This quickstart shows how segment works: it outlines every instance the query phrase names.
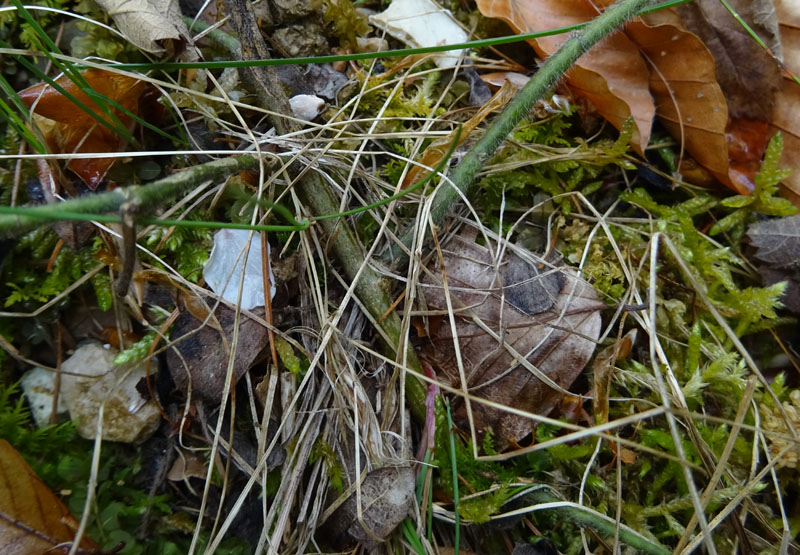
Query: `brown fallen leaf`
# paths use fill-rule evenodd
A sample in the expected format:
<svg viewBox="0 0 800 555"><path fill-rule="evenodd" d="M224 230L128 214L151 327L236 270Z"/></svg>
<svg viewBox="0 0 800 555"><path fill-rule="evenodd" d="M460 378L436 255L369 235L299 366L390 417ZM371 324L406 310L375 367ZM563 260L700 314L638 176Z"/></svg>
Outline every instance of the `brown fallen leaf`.
<svg viewBox="0 0 800 555"><path fill-rule="evenodd" d="M468 393L503 406L536 414L547 415L560 401L564 392L581 372L593 353L602 326L597 307L602 306L592 287L566 268L557 268L528 254L518 254L509 247L499 263L495 262L494 251L476 243L474 232L469 231L453 238L446 248L443 261L434 265L422 281L425 301L430 311L448 311L442 277L445 273L455 318L458 348L463 364ZM491 429L497 447L502 449L519 441L531 432L533 421L474 401L471 408L476 430L481 434ZM420 354L452 388L462 389L451 325L445 320L431 336L422 340ZM454 416L460 427L469 428L467 409L462 398L454 402Z"/></svg>
<svg viewBox="0 0 800 555"><path fill-rule="evenodd" d="M0 552L7 554L67 553L71 546L78 526L78 522L63 503L39 478L16 450L5 439L0 439ZM99 546L88 537L83 535L78 553L99 553Z"/></svg>
<svg viewBox="0 0 800 555"><path fill-rule="evenodd" d="M624 32L618 32L584 54L565 78L573 92L591 101L601 115L619 129L630 115L638 126L630 143L640 154L647 143L654 113L689 154L718 181L742 194L753 191L753 178L769 137L766 116L770 111L777 74L776 65L764 52L752 47L752 40L741 32L740 24L728 13L704 12L707 5L719 6L718 0L703 0L701 7L687 9L687 19L702 38L689 31L674 10L662 10L626 23ZM610 4L610 0L591 2L587 0L478 0L478 7L485 16L502 18L520 32L538 31L589 20L597 15L597 10ZM741 0L743 16L777 44L776 26L763 1ZM566 34L530 41L541 56L548 56L565 40ZM787 109L781 117L794 118L797 111ZM785 123L784 127L797 130L797 125Z"/></svg>
<svg viewBox="0 0 800 555"><path fill-rule="evenodd" d="M780 166L792 169L792 173L783 183L785 187L784 193L795 205L800 206L800 108L800 86L792 80L791 76L784 73L782 86L777 93L770 123L783 134L784 148ZM783 57L786 68L795 75L800 75L800 5L794 0L774 0L775 7L779 23L783 50Z"/></svg>
<svg viewBox="0 0 800 555"><path fill-rule="evenodd" d="M408 514L414 500L415 477L412 467L383 467L369 473L360 485L360 497L354 490L349 496L331 515L324 523L324 532L328 541L342 548L359 543L365 546L367 552L373 553Z"/></svg>
<svg viewBox="0 0 800 555"><path fill-rule="evenodd" d="M755 256L760 260L780 269L800 269L800 214L793 216L759 222L750 226L747 232L747 236L751 243L757 250Z"/></svg>
<svg viewBox="0 0 800 555"><path fill-rule="evenodd" d="M635 461L638 453L627 448L623 447L619 451L618 455L619 455L621 461L625 464L633 464Z"/></svg>
<svg viewBox="0 0 800 555"><path fill-rule="evenodd" d="M740 194L748 194L755 188L754 177L758 170L771 133L767 124L771 116L776 94L781 86L780 68L771 55L755 42L724 6L716 0L701 0L679 7L678 12L685 25L701 40L713 57L712 70L723 93L730 117L725 128L727 147L727 170L720 173L720 161L714 167L702 160L688 144L687 149L721 182L733 188ZM730 0L729 5L775 49L780 50L780 40L776 15L770 0ZM716 145L710 145L703 151L706 156L712 153Z"/></svg>
<svg viewBox="0 0 800 555"><path fill-rule="evenodd" d="M776 95L781 85L780 69L769 54L735 20L723 4L717 0L698 0L677 7L677 11L685 26L703 42L714 58L716 78L726 97L729 112L732 118L765 121L769 119ZM777 52L781 45L776 14L771 0L727 0L729 5Z"/></svg>
<svg viewBox="0 0 800 555"><path fill-rule="evenodd" d="M52 152L64 154L118 152L124 147L124 139L97 121L67 98L45 83L27 88L17 94L29 108L35 104L34 111L39 118L40 125ZM153 99L155 90L146 82L103 70L90 69L83 72L83 77L96 92L117 103L133 114L139 115L145 105ZM75 172L92 190L98 186L116 158L97 158L71 159L66 167ZM66 76L55 80L66 91L91 109L102 119L113 126L114 122L90 97ZM114 108L112 112L129 131L134 127L133 118Z"/></svg>
<svg viewBox="0 0 800 555"><path fill-rule="evenodd" d="M212 406L219 404L223 393L233 335L235 312L221 304L213 314L214 323L202 324L207 314L189 310L184 310L174 324L170 337L172 341L180 340L167 352L167 363L172 377L178 389L188 392L191 381L191 395ZM236 351L233 371L234 375L234 385L250 367L267 343L267 329L259 323L241 313L240 317L238 345ZM262 306L251 312L263 318L265 313ZM196 314L204 318L199 320ZM188 337L182 337L191 333Z"/></svg>
<svg viewBox="0 0 800 555"><path fill-rule="evenodd" d="M725 132L728 121L728 113L726 101L722 91L716 81L714 60L702 41L683 27L680 20L674 12L667 10L647 15L643 20L632 21L625 31L637 45L650 67L649 80L650 90L655 100L657 115L667 129L700 164L722 183L731 186L731 181L728 175L728 150ZM744 192L741 187L734 187L737 191Z"/></svg>
<svg viewBox="0 0 800 555"><path fill-rule="evenodd" d="M567 74L566 79L572 89L578 94L590 100L607 120L620 130L630 116L634 118L636 124L631 143L638 152L642 153L649 140L655 106L649 91L649 71L635 44L622 33L615 33L602 41L602 48L595 47L583 55ZM503 19L519 33L542 31L581 23L598 16L598 11L586 0L538 0L534 1L508 0L478 0L477 5L483 16ZM540 56L546 57L555 52L567 38L566 33L529 41Z"/></svg>

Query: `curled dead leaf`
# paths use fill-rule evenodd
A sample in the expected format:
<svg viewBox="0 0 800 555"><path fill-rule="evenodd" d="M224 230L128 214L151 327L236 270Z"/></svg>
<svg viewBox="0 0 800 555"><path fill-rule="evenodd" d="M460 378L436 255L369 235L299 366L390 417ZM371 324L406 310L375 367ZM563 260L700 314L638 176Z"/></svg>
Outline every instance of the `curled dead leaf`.
<svg viewBox="0 0 800 555"><path fill-rule="evenodd" d="M461 397L454 404L454 416L460 427L469 427L470 411L478 434L491 430L497 447L504 448L519 441L531 432L533 422L499 407L545 415L552 411L591 357L601 328L600 303L592 287L566 268L557 268L524 250L506 245L503 256L496 255L496 244L490 248L477 244L473 231L455 237L447 246L443 259L434 265L422 281L424 296L430 314L447 313L447 293L451 299L456 333L446 321L421 342L420 354L450 386L491 402L492 406L472 401L469 408ZM463 363L463 376L459 368L459 358Z"/></svg>
<svg viewBox="0 0 800 555"><path fill-rule="evenodd" d="M103 125L65 96L46 84L39 84L18 92L20 99L28 106L33 108L49 146L53 152L65 154L82 153L116 153L123 149L126 140L114 131ZM155 89L146 82L123 75L98 69L89 69L82 73L83 78L95 92L114 102L132 114L139 115L153 98ZM66 167L75 172L92 190L96 188L116 159L105 157L79 158L70 160ZM114 119L108 114L73 81L65 76L55 80L64 90L86 106L111 127L115 126ZM130 116L116 108L109 108L109 112L129 131L133 129L135 122Z"/></svg>

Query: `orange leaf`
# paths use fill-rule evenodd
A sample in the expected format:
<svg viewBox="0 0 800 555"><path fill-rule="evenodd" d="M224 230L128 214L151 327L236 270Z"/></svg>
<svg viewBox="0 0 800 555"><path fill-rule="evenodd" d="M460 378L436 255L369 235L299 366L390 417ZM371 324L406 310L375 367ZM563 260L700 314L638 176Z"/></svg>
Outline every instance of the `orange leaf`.
<svg viewBox="0 0 800 555"><path fill-rule="evenodd" d="M721 89L716 80L714 60L709 51L697 36L685 30L675 12L663 11L647 15L644 21L636 20L626 27L626 32L637 44L652 69L650 73L650 89L655 99L657 114L666 128L700 164L710 171L721 182L730 186L731 182L728 176L728 152L725 132L728 121L727 103Z"/></svg>
<svg viewBox="0 0 800 555"><path fill-rule="evenodd" d="M56 123L41 125L51 151L58 153L91 153L118 152L123 149L125 141L117 134L99 123L90 115L47 84L37 84L18 93L23 102L34 110L36 115ZM134 115L139 115L141 100L153 89L146 82L103 70L90 69L83 72L83 77L96 92L116 102ZM70 160L67 167L76 173L90 188L95 189L116 159L99 157L95 158ZM114 120L103 112L102 108L72 81L66 77L61 77L56 82L113 127ZM120 110L113 108L112 112L128 130L132 130L135 124L132 118Z"/></svg>
<svg viewBox="0 0 800 555"><path fill-rule="evenodd" d="M59 551L66 553L74 538L78 523L68 509L38 477L16 450L6 441L0 438L0 553L53 553ZM96 553L100 550L92 540L83 536L79 553Z"/></svg>
<svg viewBox="0 0 800 555"><path fill-rule="evenodd" d="M600 44L584 54L566 75L566 80L575 92L591 101L602 115L620 130L627 119L633 117L636 124L631 144L640 154L648 143L655 107L649 91L648 69L635 44L623 34L618 32L608 37ZM495 17L507 21L518 33L540 31L582 23L599 15L587 0L540 0L532 1L510 0L477 0L478 8L487 17ZM568 37L564 34L536 39L530 42L540 56L546 57L555 52Z"/></svg>
<svg viewBox="0 0 800 555"><path fill-rule="evenodd" d="M619 454L621 461L625 464L632 464L636 461L637 453L629 449L622 447Z"/></svg>
<svg viewBox="0 0 800 555"><path fill-rule="evenodd" d="M728 104L716 77L714 57L702 41L686 29L674 10L663 10L626 23L625 32L617 32L582 56L568 73L566 79L573 92L591 101L603 116L619 129L628 117L633 117L637 127L630 144L641 154L649 139L653 114L657 115L668 130L694 158L720 182L742 194L752 191L752 172L748 169L753 159L761 159L758 146L767 136L755 137L750 130L738 131L728 118ZM485 16L503 18L520 32L539 31L586 21L596 16L597 12L589 0L478 0L478 7ZM742 145L737 135L752 139L747 148L751 156L743 166L737 162L732 166L729 160L729 138ZM531 43L541 56L550 56L566 39L565 34L537 39ZM610 4L610 0L593 3L602 6Z"/></svg>

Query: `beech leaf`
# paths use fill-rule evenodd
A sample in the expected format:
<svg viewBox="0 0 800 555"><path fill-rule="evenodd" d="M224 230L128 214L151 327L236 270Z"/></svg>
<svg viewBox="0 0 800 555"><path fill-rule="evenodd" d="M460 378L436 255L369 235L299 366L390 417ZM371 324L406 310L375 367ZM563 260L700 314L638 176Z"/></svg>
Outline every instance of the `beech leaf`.
<svg viewBox="0 0 800 555"><path fill-rule="evenodd" d="M780 163L780 167L792 169L792 174L783 181L787 195L796 205L800 207L800 109L800 86L784 71L782 87L777 93L770 123L776 129L782 132L785 146ZM773 0L780 25L780 31L783 49L783 57L786 68L795 75L800 75L800 4L793 0Z"/></svg>
<svg viewBox="0 0 800 555"><path fill-rule="evenodd" d="M535 414L547 415L559 404L565 391L580 373L591 357L602 326L598 308L602 305L592 287L566 268L557 268L525 251L507 246L507 252L498 260L495 256L495 244L491 249L476 243L474 232L465 232L451 240L441 261L434 265L422 281L424 297L428 310L443 313L447 311L443 274L446 280L455 320L455 339L447 318L437 326L430 326L431 334L422 340L420 356L432 366L442 380L457 389L467 388L470 394L503 406ZM498 448L512 446L531 432L532 420L472 400L471 413L479 435L490 430ZM454 402L454 417L460 427L468 428L468 414L462 398ZM456 357L456 347L461 356L466 384L463 384Z"/></svg>
<svg viewBox="0 0 800 555"><path fill-rule="evenodd" d="M689 154L718 181L741 194L749 194L754 189L753 180L770 134L767 118L779 75L776 64L741 30L741 25L725 10L717 13L717 0L703 0L700 6L685 9L687 20L700 37L688 30L674 10L661 10L628 22L625 27L584 54L565 77L572 92L591 101L601 115L620 130L629 115L637 124L630 144L641 154L649 138L654 113ZM519 32L539 31L586 21L598 15L595 6L606 7L611 1L593 2L586 0L478 0L478 7L485 16L504 19ZM769 5L762 0L758 2L742 2L742 13L777 49L779 45L774 12ZM773 123L775 127L795 130L799 128L795 107L799 98L794 98L795 104L785 103L785 108ZM565 34L530 41L541 57L551 55L566 38ZM797 33L797 21L792 21L792 30Z"/></svg>
<svg viewBox="0 0 800 555"><path fill-rule="evenodd" d="M0 553L49 553L66 552L71 545L78 527L78 522L63 503L39 478L18 452L5 439L0 439ZM99 548L91 539L83 535L78 553L99 553Z"/></svg>
<svg viewBox="0 0 800 555"><path fill-rule="evenodd" d="M640 154L648 143L655 106L649 91L649 71L635 44L622 33L615 33L603 40L599 47L593 48L583 55L567 74L566 79L573 91L591 101L602 115L620 130L627 119L633 117L636 124L631 144ZM588 0L539 0L533 1L509 0L478 0L477 5L483 16L503 19L519 33L542 31L582 23L595 17L597 12ZM555 52L568 37L562 34L529 41L540 56L546 57Z"/></svg>

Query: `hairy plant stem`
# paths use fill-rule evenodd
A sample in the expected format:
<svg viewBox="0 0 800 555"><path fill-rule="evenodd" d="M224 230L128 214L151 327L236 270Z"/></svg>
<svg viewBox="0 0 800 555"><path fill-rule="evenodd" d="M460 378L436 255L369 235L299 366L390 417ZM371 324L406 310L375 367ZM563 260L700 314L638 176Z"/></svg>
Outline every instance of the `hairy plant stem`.
<svg viewBox="0 0 800 555"><path fill-rule="evenodd" d="M555 84L584 53L626 21L634 17L655 0L619 0L580 30L570 34L570 38L553 54L545 62L518 94L506 107L449 176L449 182L443 182L436 191L431 210L431 218L435 226L442 225L446 217L459 202L461 196L469 196L473 188L475 176L520 121L526 117L536 102L544 97ZM408 259L408 250L416 234L415 229L408 229L399 237L402 244L394 244L383 253L382 262L397 268ZM429 229L426 234L426 240L430 235Z"/></svg>
<svg viewBox="0 0 800 555"><path fill-rule="evenodd" d="M20 215L0 214L0 235L15 235L42 225L43 220L72 219L63 214L86 215L85 219L91 219L91 215L112 212L118 212L125 202L135 201L145 213L205 181L217 181L242 171L251 169L257 166L258 160L255 156L244 155L210 162L190 168L144 186L135 186L77 198L58 203L34 207L28 207L27 214Z"/></svg>

